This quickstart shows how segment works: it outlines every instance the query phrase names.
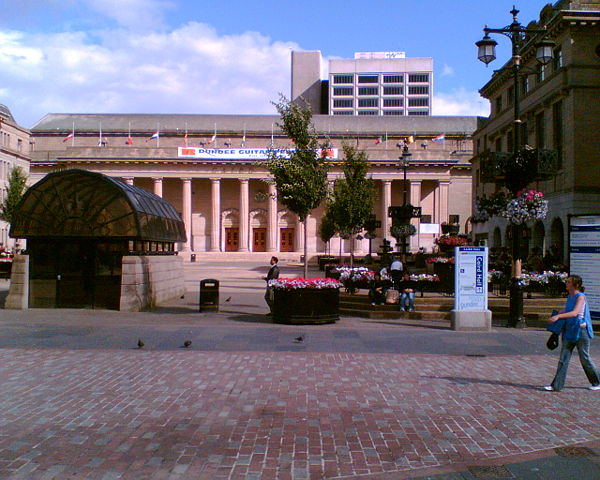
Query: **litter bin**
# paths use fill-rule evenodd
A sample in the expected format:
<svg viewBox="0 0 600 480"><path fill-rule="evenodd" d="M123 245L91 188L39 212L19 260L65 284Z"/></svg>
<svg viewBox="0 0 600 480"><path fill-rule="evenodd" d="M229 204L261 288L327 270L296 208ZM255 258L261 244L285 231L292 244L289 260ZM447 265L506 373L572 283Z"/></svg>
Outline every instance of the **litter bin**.
<svg viewBox="0 0 600 480"><path fill-rule="evenodd" d="M191 262L196 262L196 254L191 254L190 261Z"/></svg>
<svg viewBox="0 0 600 480"><path fill-rule="evenodd" d="M205 279L200 282L199 311L218 311L219 307L219 281L214 279Z"/></svg>

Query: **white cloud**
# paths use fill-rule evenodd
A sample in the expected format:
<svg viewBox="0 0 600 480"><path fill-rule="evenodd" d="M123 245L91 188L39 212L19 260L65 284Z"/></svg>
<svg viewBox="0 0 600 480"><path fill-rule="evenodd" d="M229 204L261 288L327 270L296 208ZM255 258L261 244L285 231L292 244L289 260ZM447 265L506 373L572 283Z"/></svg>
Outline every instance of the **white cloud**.
<svg viewBox="0 0 600 480"><path fill-rule="evenodd" d="M172 2L160 0L85 0L85 4L92 10L102 15L115 21L121 26L137 30L157 27L163 24L163 10L170 8L175 8Z"/></svg>
<svg viewBox="0 0 600 480"><path fill-rule="evenodd" d="M441 75L444 76L454 76L454 72L455 74L453 67L447 64L444 64L443 66Z"/></svg>
<svg viewBox="0 0 600 480"><path fill-rule="evenodd" d="M219 36L213 28L205 24L193 22L166 32L154 30L143 32L124 29L96 32L94 38L83 32L31 35L23 32L0 31L0 101L10 107L20 125L29 126L49 112L134 113L275 113L270 101L277 100L279 91L287 95L289 90L290 50L300 48L294 43L275 42L257 32L246 32L236 35ZM98 4L118 3L115 0L89 0Z"/></svg>
<svg viewBox="0 0 600 480"><path fill-rule="evenodd" d="M434 93L433 104L433 115L485 116L489 116L489 102L485 99L476 91L468 91L463 88L458 88L449 93Z"/></svg>

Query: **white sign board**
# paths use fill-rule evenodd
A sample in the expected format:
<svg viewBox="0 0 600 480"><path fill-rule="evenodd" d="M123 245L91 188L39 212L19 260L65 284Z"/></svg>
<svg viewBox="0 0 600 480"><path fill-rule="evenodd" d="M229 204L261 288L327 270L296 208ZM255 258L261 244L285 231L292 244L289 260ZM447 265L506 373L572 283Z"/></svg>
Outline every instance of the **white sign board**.
<svg viewBox="0 0 600 480"><path fill-rule="evenodd" d="M488 289L487 283L488 261L488 251L487 247L455 247L455 310L488 310Z"/></svg>
<svg viewBox="0 0 600 480"><path fill-rule="evenodd" d="M435 223L420 223L419 228L419 233L424 234L439 234L439 224Z"/></svg>
<svg viewBox="0 0 600 480"><path fill-rule="evenodd" d="M600 320L600 215L574 216L570 219L569 237L570 273L581 276L585 287L585 292L586 296L592 316L595 320Z"/></svg>
<svg viewBox="0 0 600 480"><path fill-rule="evenodd" d="M266 160L271 150L267 148L214 148L192 147L178 147L178 157L183 158L187 158L227 160L235 159L242 160ZM338 159L338 148L331 148L333 149L320 150L321 157L326 154L328 158L334 159ZM294 151L294 149L285 149L277 150L274 151L284 156Z"/></svg>

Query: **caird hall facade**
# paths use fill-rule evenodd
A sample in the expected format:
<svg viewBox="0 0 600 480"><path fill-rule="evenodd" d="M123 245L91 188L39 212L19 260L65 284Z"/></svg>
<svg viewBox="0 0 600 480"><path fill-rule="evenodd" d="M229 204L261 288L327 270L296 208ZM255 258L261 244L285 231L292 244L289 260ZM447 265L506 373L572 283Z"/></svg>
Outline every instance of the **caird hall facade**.
<svg viewBox="0 0 600 480"><path fill-rule="evenodd" d="M293 144L279 131L277 115L152 115L102 114L49 114L32 127L31 185L55 169L79 168L106 174L155 193L172 203L182 215L188 242L177 246L183 252L289 252L289 256L304 251L302 229L297 217L278 202L274 186L266 181L269 176L265 168L256 163L266 156L267 148L292 148ZM422 208L423 218L414 220L418 233L411 240L411 249L432 248L440 223L452 220L459 221L463 233L469 228L468 220L471 214L471 177L472 135L477 123L476 117L384 116L349 116L315 115L313 120L316 130L330 139L332 167L328 175L331 182L342 175L336 163L342 159L342 145L348 143L366 151L371 166L370 175L375 181L377 196L374 212L381 222L372 245L376 252L384 237L394 242L390 234L391 219L387 217L388 206L402 204L404 188L409 202ZM308 219L308 251L312 254L323 253L327 248L318 236L318 229L323 211L322 205ZM350 251L352 241L357 254L369 252L368 240L342 240L336 237L330 243L331 253ZM404 143L412 154L405 184L399 162Z"/></svg>

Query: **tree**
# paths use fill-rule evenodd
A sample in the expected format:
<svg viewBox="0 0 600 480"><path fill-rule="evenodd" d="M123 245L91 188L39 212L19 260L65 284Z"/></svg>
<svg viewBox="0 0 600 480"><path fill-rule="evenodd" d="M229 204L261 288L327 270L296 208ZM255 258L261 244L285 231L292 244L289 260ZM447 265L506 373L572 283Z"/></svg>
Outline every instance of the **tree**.
<svg viewBox="0 0 600 480"><path fill-rule="evenodd" d="M373 180L367 177L369 167L368 158L364 151L360 151L350 145L343 145L344 159L341 165L344 177L336 181L333 192L327 206L326 215L331 217L340 236L354 239L355 235L361 233L370 219L375 199L375 192ZM351 245L351 267L353 263L353 240Z"/></svg>
<svg viewBox="0 0 600 480"><path fill-rule="evenodd" d="M318 233L321 240L328 245L330 254L330 245L329 243L331 239L337 232L336 226L334 220L326 212L323 216L320 224Z"/></svg>
<svg viewBox="0 0 600 480"><path fill-rule="evenodd" d="M295 149L277 150L272 150L267 160L260 163L268 169L273 178L277 191L278 200L291 211L296 214L304 225L304 277L308 276L307 231L307 218L310 213L323 202L327 194L327 172L329 168L326 155L320 155L320 149L327 145L319 145L317 134L312 124L312 113L305 104L294 103L281 96L279 102L274 104L281 118L280 128L295 144Z"/></svg>
<svg viewBox="0 0 600 480"><path fill-rule="evenodd" d="M16 210L16 208L22 197L26 187L27 177L21 167L17 166L12 168L9 176L8 185L6 189L6 195L3 201L0 205L0 219L12 224Z"/></svg>

